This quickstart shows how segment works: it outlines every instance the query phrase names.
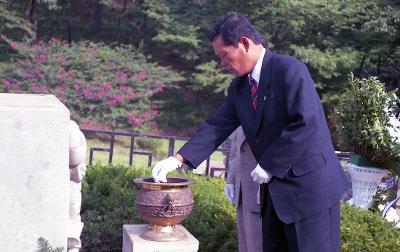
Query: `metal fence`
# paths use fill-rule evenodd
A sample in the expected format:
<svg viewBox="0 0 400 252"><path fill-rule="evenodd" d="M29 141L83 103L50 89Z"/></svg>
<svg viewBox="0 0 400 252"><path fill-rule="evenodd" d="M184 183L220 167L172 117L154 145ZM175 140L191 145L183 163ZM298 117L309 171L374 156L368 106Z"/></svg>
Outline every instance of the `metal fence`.
<svg viewBox="0 0 400 252"><path fill-rule="evenodd" d="M129 160L128 165L133 165L135 155L147 156L147 164L150 168L153 162L154 154L152 150L146 150L135 148L135 141L140 138L156 139L168 141L168 156L171 156L175 154L175 143L179 140L188 141L190 138L185 137L165 136L146 134L135 132L132 133L128 132L108 131L102 130L82 129L82 131L87 137L92 134L99 138L105 139L100 136L108 136L109 144L108 148L90 147L89 152L89 166L93 166L94 154L97 152L108 152L108 163L112 165L115 145L115 139L117 136L122 137L126 137L130 139L129 154ZM226 180L227 175L227 171L229 168L229 161L230 141L227 140L216 150L222 153L224 157L224 167L212 167L209 156L206 161L205 174L206 175L214 177L217 173L221 174L222 172ZM336 151L338 158L343 161L348 161L351 152L344 152Z"/></svg>
<svg viewBox="0 0 400 252"><path fill-rule="evenodd" d="M108 136L109 142L109 148L90 147L89 152L89 166L93 166L94 153L99 152L108 152L108 163L112 165L114 152L115 143L115 139L117 136L130 138L129 157L129 165L133 165L134 161L134 156L137 155L147 156L148 162L148 166L151 167L154 155L152 150L144 150L135 148L135 141L139 138L157 139L164 140L168 140L168 156L171 156L175 154L175 141L180 140L186 141L190 139L186 137L167 136L153 135L148 134L123 132L113 131L97 130L87 129L81 129L87 138L91 134L95 135L100 138L101 135ZM224 172L225 179L226 178L229 165L229 159L230 141L226 140L216 151L222 152L224 156L224 167L210 167L210 156L206 161L205 175L214 176L218 172Z"/></svg>

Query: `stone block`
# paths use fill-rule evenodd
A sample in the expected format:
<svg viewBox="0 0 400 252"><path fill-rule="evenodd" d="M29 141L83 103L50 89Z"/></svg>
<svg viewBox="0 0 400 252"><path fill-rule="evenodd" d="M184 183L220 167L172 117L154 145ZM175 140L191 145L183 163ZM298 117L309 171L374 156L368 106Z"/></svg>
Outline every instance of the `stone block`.
<svg viewBox="0 0 400 252"><path fill-rule="evenodd" d="M67 247L67 237L69 198L69 173L68 162L69 128L69 111L56 97L49 95L5 94L0 93L0 167L1 171L0 182L0 204L1 208L0 219L0 245L1 251L36 251L38 247L37 241L41 236L45 239L54 247L63 247L65 251Z"/></svg>
<svg viewBox="0 0 400 252"><path fill-rule="evenodd" d="M199 248L199 243L197 239L192 235L181 225L178 225L175 227L183 231L184 231L187 236L185 240L170 242L159 242L146 240L142 239L139 235L149 230L148 225L144 224L138 224L134 225L123 225L123 247L122 252L186 252L197 252Z"/></svg>

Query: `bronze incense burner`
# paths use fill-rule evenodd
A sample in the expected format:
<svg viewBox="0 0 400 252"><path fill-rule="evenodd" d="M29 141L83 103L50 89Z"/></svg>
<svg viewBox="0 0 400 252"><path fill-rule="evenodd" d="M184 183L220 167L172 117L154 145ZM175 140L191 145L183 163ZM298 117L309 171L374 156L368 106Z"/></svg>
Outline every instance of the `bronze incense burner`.
<svg viewBox="0 0 400 252"><path fill-rule="evenodd" d="M194 201L193 195L188 185L195 183L193 179L174 177L168 177L166 183L155 183L152 177L135 178L134 182L142 187L141 188L136 195L136 206L143 219L149 222L150 230L140 235L141 238L154 241L174 241L186 239L186 235L180 230L175 228L175 226L185 219L191 212L193 207Z"/></svg>

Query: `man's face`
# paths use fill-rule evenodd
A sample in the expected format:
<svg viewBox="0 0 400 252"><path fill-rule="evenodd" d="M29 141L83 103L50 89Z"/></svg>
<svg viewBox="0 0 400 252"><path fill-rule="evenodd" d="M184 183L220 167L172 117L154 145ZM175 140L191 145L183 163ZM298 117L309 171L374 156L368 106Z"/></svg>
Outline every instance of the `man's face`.
<svg viewBox="0 0 400 252"><path fill-rule="evenodd" d="M237 47L230 45L225 45L225 44L221 36L219 36L212 42L214 49L215 53L220 59L222 67L223 68L228 71L235 76L241 76L247 73L248 71L246 68L246 50L243 44L239 43Z"/></svg>

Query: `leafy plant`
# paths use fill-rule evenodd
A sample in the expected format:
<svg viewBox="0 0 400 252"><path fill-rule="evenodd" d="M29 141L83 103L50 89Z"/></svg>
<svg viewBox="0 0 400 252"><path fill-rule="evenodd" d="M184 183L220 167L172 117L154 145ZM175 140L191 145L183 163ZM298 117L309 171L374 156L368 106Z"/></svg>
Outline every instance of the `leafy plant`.
<svg viewBox="0 0 400 252"><path fill-rule="evenodd" d="M375 213L358 208L358 207L342 204L341 209L341 252L348 252L356 251L371 252L380 251L385 252L398 251L400 244L400 230L396 229L393 224L381 218L378 213Z"/></svg>
<svg viewBox="0 0 400 252"><path fill-rule="evenodd" d="M62 247L53 248L49 243L47 240L42 237L40 237L37 242L38 244L39 249L35 252L60 252L64 251L64 248Z"/></svg>
<svg viewBox="0 0 400 252"><path fill-rule="evenodd" d="M397 106L398 99L393 91L386 93L384 84L379 81L376 77L371 77L367 79L356 79L352 74L350 88L343 94L336 108L335 115L339 139L341 146L364 158L369 163L373 166L383 168L388 168L399 175L400 153L400 145L396 142L396 138L391 136L389 132L393 127L390 123L390 111Z"/></svg>

